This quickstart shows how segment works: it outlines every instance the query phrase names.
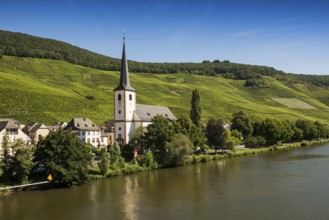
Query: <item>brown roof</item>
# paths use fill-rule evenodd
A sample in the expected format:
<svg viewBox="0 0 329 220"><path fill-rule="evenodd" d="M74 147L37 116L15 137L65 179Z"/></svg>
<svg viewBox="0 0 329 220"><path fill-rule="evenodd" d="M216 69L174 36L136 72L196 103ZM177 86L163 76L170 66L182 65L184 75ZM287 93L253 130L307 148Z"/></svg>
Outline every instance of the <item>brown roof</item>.
<svg viewBox="0 0 329 220"><path fill-rule="evenodd" d="M20 127L19 128L19 124L16 120L12 119L0 119L0 132L5 129L19 129Z"/></svg>
<svg viewBox="0 0 329 220"><path fill-rule="evenodd" d="M87 118L73 118L64 129L65 130L71 129L72 130L84 130L99 131L101 130L96 124L89 119Z"/></svg>

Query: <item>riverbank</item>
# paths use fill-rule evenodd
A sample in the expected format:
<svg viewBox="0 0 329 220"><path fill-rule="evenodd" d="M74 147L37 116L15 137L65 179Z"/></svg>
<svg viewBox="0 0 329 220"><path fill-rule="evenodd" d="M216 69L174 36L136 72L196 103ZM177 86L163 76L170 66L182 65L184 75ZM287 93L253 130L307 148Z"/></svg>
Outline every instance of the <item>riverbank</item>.
<svg viewBox="0 0 329 220"><path fill-rule="evenodd" d="M287 144L279 145L272 146L264 148L245 149L241 149L234 151L230 151L223 153L211 154L207 154L193 155L188 157L185 162L185 165L193 164L230 158L249 156L257 155L263 153L269 152L286 150L296 148L304 147L308 147L319 144L328 143L329 139L322 139L320 140L308 141L296 142ZM137 160L135 160L131 163L125 163L123 167L118 168L109 170L106 176L101 175L101 173L98 167L94 167L91 171L89 176L91 180L95 180L122 175L135 173L148 171L156 169L161 169L161 167L155 166L143 166L139 165Z"/></svg>

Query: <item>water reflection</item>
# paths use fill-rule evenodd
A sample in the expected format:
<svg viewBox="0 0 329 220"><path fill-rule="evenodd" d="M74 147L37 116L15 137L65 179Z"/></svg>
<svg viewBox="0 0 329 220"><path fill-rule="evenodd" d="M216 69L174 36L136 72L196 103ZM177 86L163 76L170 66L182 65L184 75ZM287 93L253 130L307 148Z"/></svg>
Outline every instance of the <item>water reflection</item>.
<svg viewBox="0 0 329 220"><path fill-rule="evenodd" d="M123 193L121 197L121 207L123 214L123 219L131 220L140 219L138 218L139 208L139 198L140 190L138 180L138 176L134 175L135 176L128 176L124 178Z"/></svg>

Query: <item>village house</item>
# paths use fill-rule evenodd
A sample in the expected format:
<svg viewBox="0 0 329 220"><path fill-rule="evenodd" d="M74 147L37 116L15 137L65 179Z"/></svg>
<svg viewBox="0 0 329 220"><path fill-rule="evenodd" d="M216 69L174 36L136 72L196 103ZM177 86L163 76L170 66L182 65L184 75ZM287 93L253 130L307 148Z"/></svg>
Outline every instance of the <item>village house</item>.
<svg viewBox="0 0 329 220"><path fill-rule="evenodd" d="M64 130L68 130L70 129L77 134L82 143L89 143L93 145L93 147L107 146L107 143L105 143L104 137L101 140L102 131L97 125L88 118L73 118L67 125L64 129ZM103 143L100 141L103 140Z"/></svg>
<svg viewBox="0 0 329 220"><path fill-rule="evenodd" d="M15 142L15 141L20 139L21 140L26 144L31 144L31 138L26 134L21 129L23 125L22 125L17 121L13 119L0 119L0 152L2 152L2 144L4 136L7 135L11 143Z"/></svg>
<svg viewBox="0 0 329 220"><path fill-rule="evenodd" d="M30 137L31 141L32 144L35 145L37 144L40 138L41 137L45 137L49 134L50 130L49 131L48 127L43 124L36 123L32 123L27 125L21 130Z"/></svg>
<svg viewBox="0 0 329 220"><path fill-rule="evenodd" d="M170 108L164 106L160 106L146 105L136 104L136 91L130 84L128 67L128 63L126 58L125 41L125 36L123 42L123 50L122 55L121 66L120 81L119 86L114 89L114 133L115 139L120 145L128 144L132 134L134 130L141 126L146 126L150 125L153 117L157 115L161 115L172 121L176 119L173 113L168 109Z"/></svg>

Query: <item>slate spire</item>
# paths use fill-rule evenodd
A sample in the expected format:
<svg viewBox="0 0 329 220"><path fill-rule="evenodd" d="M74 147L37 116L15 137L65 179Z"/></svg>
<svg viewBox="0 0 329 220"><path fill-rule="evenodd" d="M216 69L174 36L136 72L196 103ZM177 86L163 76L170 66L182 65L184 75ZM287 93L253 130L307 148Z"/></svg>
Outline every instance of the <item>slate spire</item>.
<svg viewBox="0 0 329 220"><path fill-rule="evenodd" d="M128 63L126 58L125 43L125 35L124 33L123 40L123 48L122 55L121 66L120 83L118 87L114 89L116 90L114 91L119 90L129 90L134 91L136 90L132 87L131 87L129 78Z"/></svg>

